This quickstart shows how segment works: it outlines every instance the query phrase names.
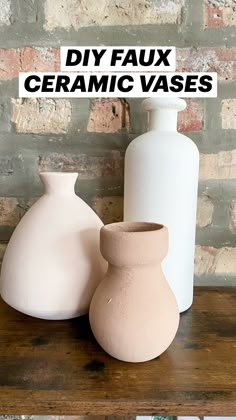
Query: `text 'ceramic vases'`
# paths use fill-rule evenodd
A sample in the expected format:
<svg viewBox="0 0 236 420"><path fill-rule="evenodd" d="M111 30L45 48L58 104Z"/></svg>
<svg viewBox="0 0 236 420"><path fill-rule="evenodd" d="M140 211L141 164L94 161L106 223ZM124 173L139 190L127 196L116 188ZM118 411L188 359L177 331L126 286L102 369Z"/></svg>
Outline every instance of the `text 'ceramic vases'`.
<svg viewBox="0 0 236 420"><path fill-rule="evenodd" d="M102 223L92 209L75 194L74 185L77 177L77 173L41 173L40 177L45 187L45 193L28 211L14 231L9 243L3 260L0 285L2 298L11 306L24 313L36 317L48 319L65 319L75 317L87 313L92 296L106 269L107 265L99 252L99 233Z"/></svg>
<svg viewBox="0 0 236 420"><path fill-rule="evenodd" d="M101 253L109 263L108 270L104 278L96 290L91 303L89 316L92 330L98 342L107 353L120 360L130 362L141 362L153 359L165 351L175 337L179 322L179 311L174 295L164 277L161 267L161 262L166 255L168 247L168 233L166 228L161 225L150 223L136 222L138 223L117 223L105 226L101 230Z"/></svg>
<svg viewBox="0 0 236 420"><path fill-rule="evenodd" d="M192 305L193 295L193 283L196 216L199 161L199 153L195 144L187 137L177 132L177 112L185 108L186 104L184 100L177 98L150 98L143 102L144 109L149 112L149 121L150 131L140 136L130 143L127 149L125 160L124 221L145 221L163 223L169 230L169 252L163 263L163 271L176 297L180 312L187 310Z"/></svg>

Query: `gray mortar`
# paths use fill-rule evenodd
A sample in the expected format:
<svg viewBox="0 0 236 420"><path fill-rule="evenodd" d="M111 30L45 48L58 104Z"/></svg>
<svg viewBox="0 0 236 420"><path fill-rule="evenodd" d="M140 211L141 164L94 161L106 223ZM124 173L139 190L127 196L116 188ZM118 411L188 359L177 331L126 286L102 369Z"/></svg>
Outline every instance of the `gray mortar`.
<svg viewBox="0 0 236 420"><path fill-rule="evenodd" d="M223 275L207 274L209 275L195 276L194 281L195 286L207 286L205 285L217 287L218 286L222 286L235 287L235 276Z"/></svg>

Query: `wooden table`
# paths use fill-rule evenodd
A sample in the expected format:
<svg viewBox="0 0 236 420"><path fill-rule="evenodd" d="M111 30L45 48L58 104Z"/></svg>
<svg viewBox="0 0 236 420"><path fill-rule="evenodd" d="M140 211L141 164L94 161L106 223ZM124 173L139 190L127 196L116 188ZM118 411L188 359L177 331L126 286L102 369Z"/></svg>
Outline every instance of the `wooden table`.
<svg viewBox="0 0 236 420"><path fill-rule="evenodd" d="M25 414L50 415L107 414L126 415L130 414L151 415L214 415L225 416L236 415L236 288L215 288L197 287L195 291L194 306L182 316L178 335L168 350L159 358L147 363L135 364L120 362L110 357L102 351L90 332L87 316L69 321L46 321L30 318L13 310L1 301L0 306L0 414Z"/></svg>

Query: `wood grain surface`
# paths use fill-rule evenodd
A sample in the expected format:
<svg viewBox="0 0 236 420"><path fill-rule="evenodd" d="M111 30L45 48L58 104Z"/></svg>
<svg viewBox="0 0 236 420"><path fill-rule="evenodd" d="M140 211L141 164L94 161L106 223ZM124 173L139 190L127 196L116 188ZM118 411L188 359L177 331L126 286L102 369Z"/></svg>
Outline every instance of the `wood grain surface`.
<svg viewBox="0 0 236 420"><path fill-rule="evenodd" d="M149 362L137 364L119 362L103 352L91 334L87 317L66 321L47 321L35 319L21 314L0 301L0 414L71 415L137 415L212 415L225 416L236 415L236 288L215 288L197 287L193 307L182 315L178 335L168 350L158 358Z"/></svg>

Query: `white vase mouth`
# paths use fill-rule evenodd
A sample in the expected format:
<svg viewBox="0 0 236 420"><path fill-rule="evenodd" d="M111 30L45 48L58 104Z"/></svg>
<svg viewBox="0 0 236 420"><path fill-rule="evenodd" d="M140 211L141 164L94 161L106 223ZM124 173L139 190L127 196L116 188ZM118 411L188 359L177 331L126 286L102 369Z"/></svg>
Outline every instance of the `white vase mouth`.
<svg viewBox="0 0 236 420"><path fill-rule="evenodd" d="M142 103L142 106L145 111L149 111L161 109L166 109L180 111L185 109L187 105L186 101L184 99L178 98L173 98L169 97L171 98L149 98L145 99Z"/></svg>

